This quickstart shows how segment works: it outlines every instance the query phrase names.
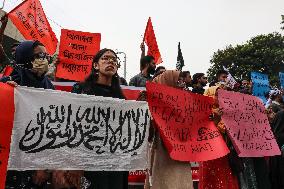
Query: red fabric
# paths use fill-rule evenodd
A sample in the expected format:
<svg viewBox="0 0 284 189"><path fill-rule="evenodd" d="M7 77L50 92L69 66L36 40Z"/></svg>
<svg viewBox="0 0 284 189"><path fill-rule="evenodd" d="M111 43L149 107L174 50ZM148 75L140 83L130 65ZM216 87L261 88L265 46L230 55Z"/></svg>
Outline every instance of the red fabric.
<svg viewBox="0 0 284 189"><path fill-rule="evenodd" d="M216 127L213 121L210 120L209 117L212 111L211 107L212 107L214 101L212 98L163 85L152 83L146 83L147 95L147 100L151 114L157 125L161 137L170 157L174 160L190 162L206 161L222 157L228 154L229 150L222 136Z"/></svg>
<svg viewBox="0 0 284 189"><path fill-rule="evenodd" d="M126 89L122 89L123 93L125 96L127 100L137 100L137 99L139 96L141 91L139 90Z"/></svg>
<svg viewBox="0 0 284 189"><path fill-rule="evenodd" d="M122 89L123 93L125 96L127 100L136 100L138 98L141 91L140 90L130 89L125 88L127 89ZM58 90L64 91L71 92L72 88L72 86L65 86L59 85L55 85L55 89Z"/></svg>
<svg viewBox="0 0 284 189"><path fill-rule="evenodd" d="M54 54L56 50L58 41L47 19L40 2L39 0L26 0L20 4L9 13L8 16L24 37L25 39L30 40L37 40L44 44L49 54Z"/></svg>
<svg viewBox="0 0 284 189"><path fill-rule="evenodd" d="M147 172L142 170L137 171L139 170L135 171L130 171L129 174L128 178L128 182L135 183L145 183L146 176Z"/></svg>
<svg viewBox="0 0 284 189"><path fill-rule="evenodd" d="M162 60L161 55L159 51L158 45L156 39L153 27L151 20L151 18L149 17L146 28L144 36L144 40L148 47L148 51L147 54L153 56L155 59L155 63L158 64L162 63Z"/></svg>
<svg viewBox="0 0 284 189"><path fill-rule="evenodd" d="M6 66L3 73L3 78L5 76L9 76L13 71L13 67L9 66Z"/></svg>
<svg viewBox="0 0 284 189"><path fill-rule="evenodd" d="M9 86L8 84L0 83L0 189L4 189L5 187L6 175L8 163L10 147L11 137L13 125L15 108L14 110L14 87Z"/></svg>
<svg viewBox="0 0 284 189"><path fill-rule="evenodd" d="M60 62L57 67L56 77L61 78L78 81L82 81L90 74L92 67L93 58L96 53L100 50L101 34L99 33L92 33L77 31L62 29L61 34L59 50L59 56Z"/></svg>
<svg viewBox="0 0 284 189"><path fill-rule="evenodd" d="M228 156L226 156L221 158L204 162L201 162L199 165L200 174L199 181L199 189L239 189L237 177L233 175L231 169L229 165Z"/></svg>

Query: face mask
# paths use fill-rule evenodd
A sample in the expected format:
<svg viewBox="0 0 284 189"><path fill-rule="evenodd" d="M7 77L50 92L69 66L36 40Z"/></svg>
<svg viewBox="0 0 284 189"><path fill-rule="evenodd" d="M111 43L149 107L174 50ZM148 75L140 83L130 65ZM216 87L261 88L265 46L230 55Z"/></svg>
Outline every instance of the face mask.
<svg viewBox="0 0 284 189"><path fill-rule="evenodd" d="M44 59L35 59L32 63L33 66L32 71L36 73L38 76L42 76L43 74L47 73L48 69L48 61L45 57Z"/></svg>
<svg viewBox="0 0 284 189"><path fill-rule="evenodd" d="M147 70L150 75L156 74L155 73L155 68L154 68L150 66L149 66L148 70Z"/></svg>

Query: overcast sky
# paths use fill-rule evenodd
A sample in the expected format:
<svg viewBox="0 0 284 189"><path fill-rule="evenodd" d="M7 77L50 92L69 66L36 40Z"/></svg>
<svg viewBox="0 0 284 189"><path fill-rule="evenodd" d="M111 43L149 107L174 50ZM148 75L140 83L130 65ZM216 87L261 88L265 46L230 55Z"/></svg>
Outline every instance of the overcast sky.
<svg viewBox="0 0 284 189"><path fill-rule="evenodd" d="M233 45L243 43L252 37L259 34L265 34L276 31L281 32L280 28L281 14L284 14L284 0L170 0L100 0L40 0L47 16L63 27L63 28L102 34L101 48L107 47L127 53L127 80L139 72L139 61L141 52L139 47L142 40L148 17L151 16L159 47L163 60L163 65L170 69L174 69L176 64L178 42L181 41L181 47L186 66L183 70L189 70L192 74L198 72L206 72L210 65L209 61L213 54L216 50L225 48L229 44ZM7 0L4 9L7 12L21 2L21 0ZM50 21L52 28L59 39L61 27ZM119 71L123 75L123 68Z"/></svg>

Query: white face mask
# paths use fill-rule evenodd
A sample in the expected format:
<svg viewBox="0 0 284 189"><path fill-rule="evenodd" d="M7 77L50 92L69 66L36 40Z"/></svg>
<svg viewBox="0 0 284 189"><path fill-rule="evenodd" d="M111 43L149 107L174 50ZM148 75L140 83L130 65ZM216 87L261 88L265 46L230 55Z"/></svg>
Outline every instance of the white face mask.
<svg viewBox="0 0 284 189"><path fill-rule="evenodd" d="M43 74L47 73L48 69L48 61L45 57L44 59L35 59L32 63L33 66L32 71L38 75L38 76L42 76Z"/></svg>

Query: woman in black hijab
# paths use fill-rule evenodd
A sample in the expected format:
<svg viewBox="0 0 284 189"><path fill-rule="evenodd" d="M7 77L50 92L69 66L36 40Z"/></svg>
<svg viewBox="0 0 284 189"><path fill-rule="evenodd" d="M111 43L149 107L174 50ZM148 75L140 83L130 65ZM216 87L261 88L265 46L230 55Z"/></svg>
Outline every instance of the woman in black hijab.
<svg viewBox="0 0 284 189"><path fill-rule="evenodd" d="M284 111L279 111L275 116L271 125L277 142L282 152L282 156L275 156L270 158L270 174L272 185L272 189L283 189L284 187Z"/></svg>
<svg viewBox="0 0 284 189"><path fill-rule="evenodd" d="M24 41L17 46L15 54L16 61L14 70L10 76L1 78L0 82L4 82L15 86L18 85L37 88L54 89L54 87L49 79L44 75L47 71L48 67L47 55L46 50L43 44L38 41ZM46 180L45 176L44 171L8 171L7 174L6 184L5 189L14 188L21 188L25 189L36 188L43 188L43 180ZM38 185L34 184L35 181Z"/></svg>
<svg viewBox="0 0 284 189"><path fill-rule="evenodd" d="M49 79L45 75L48 70L48 55L45 48L43 44L38 41L25 41L20 43L16 49L15 55L16 59L15 67L13 73L8 77L1 78L0 82L6 82L14 85L18 85L30 87L49 89L54 89L54 87Z"/></svg>
<svg viewBox="0 0 284 189"><path fill-rule="evenodd" d="M125 99L120 86L119 77L117 71L120 65L116 54L113 50L109 49L102 49L95 55L93 61L93 65L91 74L87 77L85 81L74 85L72 92L80 94L84 94L116 98ZM124 171L96 171L94 172L85 172L85 177L91 182L91 186L87 189L128 189L128 172Z"/></svg>

